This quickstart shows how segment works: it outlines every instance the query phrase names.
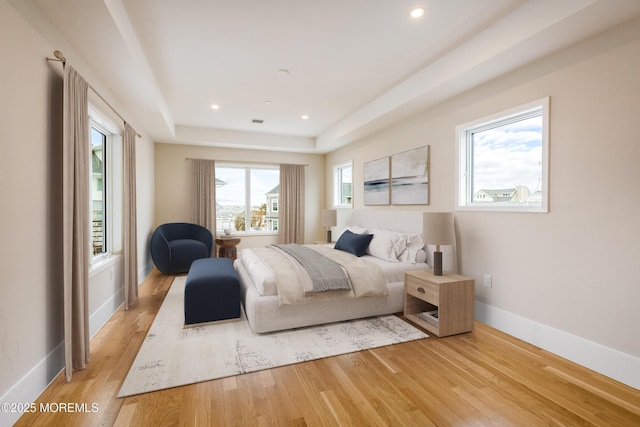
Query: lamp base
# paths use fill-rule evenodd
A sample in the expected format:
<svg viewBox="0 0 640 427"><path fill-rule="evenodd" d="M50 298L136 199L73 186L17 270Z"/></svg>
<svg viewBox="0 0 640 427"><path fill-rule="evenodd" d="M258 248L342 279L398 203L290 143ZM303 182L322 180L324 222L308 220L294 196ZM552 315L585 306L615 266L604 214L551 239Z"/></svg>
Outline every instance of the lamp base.
<svg viewBox="0 0 640 427"><path fill-rule="evenodd" d="M433 254L434 265L433 266L433 274L436 276L441 276L443 275L442 266L442 252L436 250Z"/></svg>
<svg viewBox="0 0 640 427"><path fill-rule="evenodd" d="M327 232L327 243L330 243L331 241L331 229L328 229Z"/></svg>

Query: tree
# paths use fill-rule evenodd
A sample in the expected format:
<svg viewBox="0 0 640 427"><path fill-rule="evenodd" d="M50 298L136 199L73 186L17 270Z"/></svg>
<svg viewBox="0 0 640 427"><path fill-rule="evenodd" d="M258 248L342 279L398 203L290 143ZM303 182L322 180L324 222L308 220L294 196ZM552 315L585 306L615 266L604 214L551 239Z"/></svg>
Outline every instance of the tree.
<svg viewBox="0 0 640 427"><path fill-rule="evenodd" d="M262 229L264 226L264 221L266 214L266 204L263 204L260 208L256 209L251 209L250 214L250 225L251 229ZM234 219L235 229L238 231L246 231L246 227L245 212L243 211L237 214Z"/></svg>
<svg viewBox="0 0 640 427"><path fill-rule="evenodd" d="M245 231L246 229L245 214L243 210L241 213L237 214L235 218L234 219L235 230L240 231Z"/></svg>

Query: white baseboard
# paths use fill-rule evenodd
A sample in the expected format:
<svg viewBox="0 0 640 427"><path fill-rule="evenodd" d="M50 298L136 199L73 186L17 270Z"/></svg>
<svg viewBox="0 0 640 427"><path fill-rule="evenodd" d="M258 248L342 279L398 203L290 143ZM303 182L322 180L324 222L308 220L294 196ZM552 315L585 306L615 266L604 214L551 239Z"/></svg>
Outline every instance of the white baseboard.
<svg viewBox="0 0 640 427"><path fill-rule="evenodd" d="M148 261L143 267L138 270L138 279L139 283L138 285L142 284L145 278L149 276L152 271L154 267L154 265L152 261Z"/></svg>
<svg viewBox="0 0 640 427"><path fill-rule="evenodd" d="M17 403L28 404L37 400L40 395L61 372L64 368L64 340L58 346L43 359L0 398L0 403ZM89 329L90 337L94 336L123 304L124 296L124 291L121 287L117 293L113 295L89 316ZM13 425L22 414L0 411L0 427Z"/></svg>
<svg viewBox="0 0 640 427"><path fill-rule="evenodd" d="M93 313L89 316L90 336L92 339L97 333L106 323L121 306L124 302L124 285L118 289L117 293L113 295L106 301ZM139 280L138 287L143 281L149 275L153 268L153 263L149 263L138 270L138 278L144 278Z"/></svg>
<svg viewBox="0 0 640 427"><path fill-rule="evenodd" d="M476 301L475 306L477 320L501 331L560 356L615 380L640 390L640 358L636 357L531 320L501 309Z"/></svg>
<svg viewBox="0 0 640 427"><path fill-rule="evenodd" d="M39 396L58 375L62 370L64 366L64 342L62 342L39 363L35 366L9 390L0 398L0 403L5 403L28 404L36 401ZM12 426L20 417L22 413L0 411L0 426Z"/></svg>
<svg viewBox="0 0 640 427"><path fill-rule="evenodd" d="M113 295L106 301L93 313L89 317L89 335L92 339L97 333L107 322L124 302L124 287L120 287L115 295Z"/></svg>

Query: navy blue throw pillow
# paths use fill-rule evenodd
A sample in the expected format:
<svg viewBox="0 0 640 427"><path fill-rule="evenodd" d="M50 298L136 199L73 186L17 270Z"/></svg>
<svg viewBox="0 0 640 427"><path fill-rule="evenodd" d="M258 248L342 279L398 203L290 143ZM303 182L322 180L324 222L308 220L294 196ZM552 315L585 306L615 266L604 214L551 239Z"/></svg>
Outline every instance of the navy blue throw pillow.
<svg viewBox="0 0 640 427"><path fill-rule="evenodd" d="M365 252L369 245L373 237L373 234L356 234L346 229L343 234L339 238L333 248L344 251L349 252L359 257L365 254Z"/></svg>

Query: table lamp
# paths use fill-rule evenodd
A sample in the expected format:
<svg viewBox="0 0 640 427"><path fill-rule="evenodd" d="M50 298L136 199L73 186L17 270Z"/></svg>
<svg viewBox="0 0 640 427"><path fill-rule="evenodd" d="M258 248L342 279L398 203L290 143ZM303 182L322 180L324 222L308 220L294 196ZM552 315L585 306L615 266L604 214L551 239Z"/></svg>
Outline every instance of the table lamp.
<svg viewBox="0 0 640 427"><path fill-rule="evenodd" d="M323 209L322 212L322 225L327 227L327 243L331 242L331 226L337 225L337 210Z"/></svg>
<svg viewBox="0 0 640 427"><path fill-rule="evenodd" d="M424 241L429 244L434 244L436 248L433 255L433 274L436 276L443 276L442 265L442 253L440 250L440 245L455 245L454 219L452 213L444 212L425 212L423 218L423 227Z"/></svg>

